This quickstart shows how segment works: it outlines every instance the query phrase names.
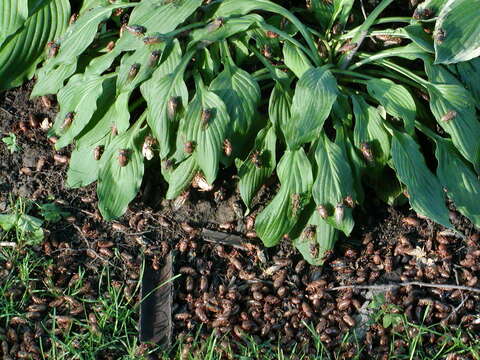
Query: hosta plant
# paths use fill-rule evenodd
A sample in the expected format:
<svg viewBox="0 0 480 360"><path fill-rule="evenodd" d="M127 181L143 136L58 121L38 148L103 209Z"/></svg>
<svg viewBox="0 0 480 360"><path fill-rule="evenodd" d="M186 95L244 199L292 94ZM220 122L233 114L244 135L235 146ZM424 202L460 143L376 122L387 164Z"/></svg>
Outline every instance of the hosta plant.
<svg viewBox="0 0 480 360"><path fill-rule="evenodd" d="M68 186L79 187L96 181L100 211L107 220L122 215L140 188L145 165L158 166L158 172L168 184L167 199L180 197L193 184L206 190L211 189L222 167L236 166L239 178L239 190L248 212L257 189L275 172L280 183L276 195L256 218L256 232L266 246L274 246L287 234L309 263L320 264L326 250L331 249L340 232L348 236L354 227L354 208L361 209L365 186L371 186L379 198L389 203L407 199L415 211L451 229L445 197L450 198L460 212L480 226L480 123L476 114L480 103L480 30L478 18L480 0L431 0L420 4L411 17L381 17L393 0L383 0L364 17L360 3L353 0L310 0L291 9L268 0L229 0L206 2L199 0L146 0L132 2L118 1L93 1L91 9L85 10L56 43L59 52L44 63L32 95L56 94L61 108L51 132L58 137L57 149L74 143L68 175Z"/></svg>

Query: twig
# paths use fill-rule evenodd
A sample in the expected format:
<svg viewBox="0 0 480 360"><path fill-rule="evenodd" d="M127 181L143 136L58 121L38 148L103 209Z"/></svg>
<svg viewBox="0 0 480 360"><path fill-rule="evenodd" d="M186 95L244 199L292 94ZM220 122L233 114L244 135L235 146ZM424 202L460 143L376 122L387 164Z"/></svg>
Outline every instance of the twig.
<svg viewBox="0 0 480 360"><path fill-rule="evenodd" d="M0 247L10 247L15 248L17 245L17 243L13 242L0 242Z"/></svg>
<svg viewBox="0 0 480 360"><path fill-rule="evenodd" d="M385 290L385 291L396 288L400 287L413 286L425 287L445 289L454 290L461 290L473 292L480 293L480 288L476 288L467 286L456 285L446 284L433 284L414 281L413 282L395 283L391 284L371 285L348 285L329 288L324 289L330 291L335 291L347 289L356 289Z"/></svg>

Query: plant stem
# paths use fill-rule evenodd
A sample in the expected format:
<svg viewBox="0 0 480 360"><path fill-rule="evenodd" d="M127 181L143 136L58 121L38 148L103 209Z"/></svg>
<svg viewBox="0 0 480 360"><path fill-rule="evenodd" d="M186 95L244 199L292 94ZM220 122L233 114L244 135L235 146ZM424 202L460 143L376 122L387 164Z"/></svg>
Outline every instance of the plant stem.
<svg viewBox="0 0 480 360"><path fill-rule="evenodd" d="M346 75L351 76L362 79L369 80L374 79L374 77L356 72L348 70L333 69L329 70L333 73L336 73L342 75Z"/></svg>
<svg viewBox="0 0 480 360"><path fill-rule="evenodd" d="M418 121L416 119L415 123L415 127L418 129L427 136L433 140L440 139L442 139L442 137L438 135L433 131Z"/></svg>

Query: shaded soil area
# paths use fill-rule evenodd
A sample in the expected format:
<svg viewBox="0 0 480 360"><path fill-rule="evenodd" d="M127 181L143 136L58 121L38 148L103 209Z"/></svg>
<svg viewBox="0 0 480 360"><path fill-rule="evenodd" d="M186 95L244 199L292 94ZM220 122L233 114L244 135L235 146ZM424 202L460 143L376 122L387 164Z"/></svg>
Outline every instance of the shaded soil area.
<svg viewBox="0 0 480 360"><path fill-rule="evenodd" d="M15 132L21 151L11 154L0 141L0 211L6 211L11 197L23 197L41 203L53 201L70 214L61 223L46 224L45 239L33 248L40 258L48 259L47 271L34 270L30 280L11 288L5 282L12 274L20 276L21 268L7 260L0 262L0 284L12 300L21 302L25 312L19 316L1 315L0 334L4 343L3 348L13 359L22 351L35 359L40 357L40 345L45 350L53 345L45 329L56 319L59 326L55 331L59 338L76 327L81 334L86 315L99 318L103 310L68 298L68 289L75 289L75 295L87 300L104 296L110 285L132 298L131 307L139 303L138 282L144 261L155 269L161 267L164 256L171 250L174 256L174 273L183 275L174 281L173 333L187 344L194 341L192 332L202 324L201 336L208 336L214 328L218 334L230 333L230 338L240 343L249 335L259 342L280 343L283 349L299 348L307 354L315 354L310 330L316 331L325 348L342 354L341 358L353 358L362 343L362 358L384 358L392 346L401 355L410 347L398 333L413 339L419 333L401 323L370 320L376 314L404 314L409 322L441 330L440 334L461 332L461 338L466 346L480 335L480 293L465 289L444 289L441 284L476 287L480 273L480 235L464 218L452 209L451 221L466 237L461 237L417 216L407 208L394 208L372 202L363 214L359 212L353 237L339 242L323 267L308 266L286 240L275 248L265 249L256 237L253 226L255 215L275 190L275 183L261 189L256 200L257 205L249 216L243 216L244 208L235 189L236 177L227 171L211 193L191 189L185 197L171 202L163 200L164 185L156 180L154 169L148 169L140 194L123 217L113 224L102 221L97 208L94 185L83 189L65 189L64 183L69 151L56 152L39 125L45 118L53 120L55 112L55 103L48 109L41 99L28 100L32 84L28 83L21 88L11 90L0 96L0 129L2 134ZM208 230L240 236L244 242L235 246L207 241L212 238ZM413 281L439 285L435 287L412 285L398 287L362 288L367 285L404 283ZM429 333L420 338L423 346L450 341ZM122 355L121 350L98 350L97 359L112 359ZM136 310L132 315L132 333L138 316ZM105 268L109 269L108 284L102 275ZM35 115L39 124L29 121L29 115ZM357 337L344 338L347 333Z"/></svg>

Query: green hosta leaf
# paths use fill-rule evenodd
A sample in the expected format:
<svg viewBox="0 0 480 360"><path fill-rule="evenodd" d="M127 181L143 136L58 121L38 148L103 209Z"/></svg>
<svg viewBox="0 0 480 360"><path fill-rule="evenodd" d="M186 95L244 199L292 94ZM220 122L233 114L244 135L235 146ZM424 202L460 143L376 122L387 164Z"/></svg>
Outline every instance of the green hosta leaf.
<svg viewBox="0 0 480 360"><path fill-rule="evenodd" d="M58 95L58 101L60 105L60 110L57 114L53 129L56 134L61 136L55 145L56 148L59 149L71 143L74 138L80 133L90 120L97 107L97 100L103 90L103 83L109 78L105 77L95 76L85 77L81 73L73 76L65 87L61 89ZM70 125L64 124L65 119L68 113L73 113L73 120Z"/></svg>
<svg viewBox="0 0 480 360"><path fill-rule="evenodd" d="M476 58L470 61L458 63L456 67L461 80L464 85L470 92L474 98L477 109L480 109L480 58Z"/></svg>
<svg viewBox="0 0 480 360"><path fill-rule="evenodd" d="M0 48L8 36L15 33L18 29L22 27L28 17L29 9L28 4L28 0L5 0L0 3Z"/></svg>
<svg viewBox="0 0 480 360"><path fill-rule="evenodd" d="M407 26L403 28L406 33L411 40L420 47L427 52L432 53L435 51L432 36L426 33L422 25L418 24L413 24Z"/></svg>
<svg viewBox="0 0 480 360"><path fill-rule="evenodd" d="M140 129L138 125L134 125L128 132L116 136L108 146L105 151L100 160L100 168L98 176L97 191L99 202L99 209L103 217L108 220L121 216L126 210L129 204L135 197L140 187L142 181L144 170L143 156L141 151L146 131ZM127 162L125 166L121 166L119 156L119 150L126 150Z"/></svg>
<svg viewBox="0 0 480 360"><path fill-rule="evenodd" d="M86 12L81 16L77 20L67 31L61 39L61 44L57 55L47 60L42 68L38 71L38 79L31 95L31 97L48 94L56 94L63 84L66 79L75 72L78 58L88 47L94 39L100 23L107 20L114 9L118 8L131 6L132 5L112 5L104 7L98 7Z"/></svg>
<svg viewBox="0 0 480 360"><path fill-rule="evenodd" d="M303 51L294 45L289 42L285 42L283 48L284 64L300 79L304 73L309 69L313 67L310 61Z"/></svg>
<svg viewBox="0 0 480 360"><path fill-rule="evenodd" d="M429 80L435 84L428 87L430 99L430 108L440 126L451 136L453 143L463 156L473 164L478 171L480 164L480 123L477 118L475 107L475 101L472 96L447 70L440 66L431 65L426 62L426 68Z"/></svg>
<svg viewBox="0 0 480 360"><path fill-rule="evenodd" d="M311 0L308 9L309 11L313 12L313 14L318 23L324 30L328 28L331 22L334 10L333 6L330 2L321 0Z"/></svg>
<svg viewBox="0 0 480 360"><path fill-rule="evenodd" d="M416 114L416 109L415 102L409 91L404 86L396 84L392 81L388 79L380 78L382 79L373 79L368 81L367 86L369 94L377 100L386 109L387 113L404 121L406 131L409 133L413 133Z"/></svg>
<svg viewBox="0 0 480 360"><path fill-rule="evenodd" d="M269 103L269 118L275 129L278 134L282 133L286 127L290 120L291 116L291 112L290 112L293 96L292 91L289 86L284 86L280 81L276 81L273 89L270 96Z"/></svg>
<svg viewBox="0 0 480 360"><path fill-rule="evenodd" d="M17 32L0 42L0 91L13 87L18 86L24 81L32 77L35 71L36 66L41 60L47 42L58 37L65 31L70 13L70 6L68 0L52 0L40 7L28 18L20 28L17 28ZM19 25L17 18L10 27L11 30ZM20 15L21 19L23 16L15 12L7 12L12 15ZM1 11L6 9L0 9L0 17L2 19L4 15ZM4 5L8 6L7 1L3 1Z"/></svg>
<svg viewBox="0 0 480 360"><path fill-rule="evenodd" d="M181 121L178 136L184 144L189 141L194 144L194 150L193 154L199 167L203 172L208 183L212 184L216 177L218 171L220 158L230 119L226 105L219 96L203 87L203 83L197 86L197 92L194 98L188 106L185 117ZM205 115L207 111L209 115Z"/></svg>
<svg viewBox="0 0 480 360"><path fill-rule="evenodd" d="M82 14L90 9L100 6L108 6L109 4L108 0L84 0L82 4L82 6L79 13Z"/></svg>
<svg viewBox="0 0 480 360"><path fill-rule="evenodd" d="M335 244L338 239L338 230L321 219L319 215L315 210L314 205L309 213L311 213L308 224L297 238L293 239L293 244L299 251L307 262L312 265L317 266L323 265L325 255L327 251L333 250Z"/></svg>
<svg viewBox="0 0 480 360"><path fill-rule="evenodd" d="M354 224L352 213L352 209L344 205L344 198L350 196L353 201L357 201L354 189L353 176L348 159L340 146L332 142L323 134L316 148L315 154L318 170L318 174L312 189L313 197L317 206L322 206L326 208L329 216L325 220L332 226L342 231L348 236L352 231ZM343 212L344 216L338 216Z"/></svg>
<svg viewBox="0 0 480 360"><path fill-rule="evenodd" d="M77 188L86 186L97 180L98 174L98 161L94 159L94 152L95 146L101 145L100 143L89 146L78 146L72 151L69 164L69 168L67 172L67 181L66 183L69 188Z"/></svg>
<svg viewBox="0 0 480 360"><path fill-rule="evenodd" d="M238 33L244 32L254 24L263 20L261 16L254 14L227 19L222 25L216 25L216 21L220 20L214 20L203 28L198 29L193 31L191 34L192 44L201 41L208 45L215 42L226 39Z"/></svg>
<svg viewBox="0 0 480 360"><path fill-rule="evenodd" d="M395 131L392 143L392 155L393 165L401 182L406 185L409 197L409 201L413 209L418 213L428 217L434 221L449 228L452 227L449 221L448 209L445 204L445 196L441 185L435 175L430 172L425 163L425 161L419 147L413 138L408 135Z"/></svg>
<svg viewBox="0 0 480 360"><path fill-rule="evenodd" d="M275 156L276 150L276 139L275 130L272 126L261 130L257 136L253 150L245 161L243 161L239 167L238 172L240 180L239 185L240 193L242 198L248 209L254 196L259 188L272 173L276 165L276 160ZM256 165L252 160L252 156L258 156L259 163Z"/></svg>
<svg viewBox="0 0 480 360"><path fill-rule="evenodd" d="M353 107L355 118L354 139L355 145L358 149L362 149L362 143L368 144L371 148L373 154L374 162L382 165L386 164L390 156L390 138L382 123L383 121L379 113L378 109L367 104L363 98L359 96L352 96Z"/></svg>
<svg viewBox="0 0 480 360"><path fill-rule="evenodd" d="M166 197L168 200L174 199L182 193L186 189L190 186L192 180L199 169L196 160L194 156L190 156L183 161L173 170L168 179L169 185Z"/></svg>
<svg viewBox="0 0 480 360"><path fill-rule="evenodd" d="M456 150L450 141L444 140L436 139L436 155L438 162L437 175L441 183L447 190L447 194L453 201L456 207L462 214L470 219L476 226L480 228L480 202L477 200L480 199L480 181L475 173Z"/></svg>
<svg viewBox="0 0 480 360"><path fill-rule="evenodd" d="M166 34L173 31L189 17L202 4L202 0L179 0L167 2L165 1L143 1L133 10L129 20L129 25L138 25L143 26L146 30L146 36L154 35L155 33ZM123 51L132 50L143 45L142 37L138 37L125 30L122 37L117 43L116 48Z"/></svg>
<svg viewBox="0 0 480 360"><path fill-rule="evenodd" d="M257 233L265 245L269 247L275 245L279 242L283 235L287 234L295 225L304 207L308 204L311 197L310 191L313 181L311 165L302 147L297 150L287 150L284 154L277 168L277 172L281 185L279 192L269 204L256 218L256 229Z"/></svg>
<svg viewBox="0 0 480 360"><path fill-rule="evenodd" d="M292 103L291 120L287 123L287 127L285 131L285 138L290 149L295 149L305 143L310 142L315 139L319 135L337 97L338 93L337 84L335 79L331 72L324 67L312 68L306 71L297 83Z"/></svg>
<svg viewBox="0 0 480 360"><path fill-rule="evenodd" d="M236 66L231 62L227 62L223 71L212 82L209 89L220 97L226 105L230 119L227 135L233 146L233 150L231 158L236 157L243 153L243 149L246 142L250 136L254 120L256 117L257 107L260 100L260 88L258 84L250 74Z"/></svg>
<svg viewBox="0 0 480 360"><path fill-rule="evenodd" d="M435 63L439 63L448 64L471 60L476 57L480 56L480 23L479 18L480 0L449 0L443 7L435 24L434 36L435 40L435 48L436 56Z"/></svg>
<svg viewBox="0 0 480 360"><path fill-rule="evenodd" d="M183 79L184 70L190 59L190 55L186 55L181 61L181 49L177 43L167 58L152 75L151 79L144 82L141 86L141 92L148 105L148 114L147 121L154 135L160 143L160 157L163 159L169 155L173 149L175 136L174 131L177 125L177 114L182 106L186 106L188 102L188 90ZM178 102L177 111L169 114L169 104L174 100Z"/></svg>

